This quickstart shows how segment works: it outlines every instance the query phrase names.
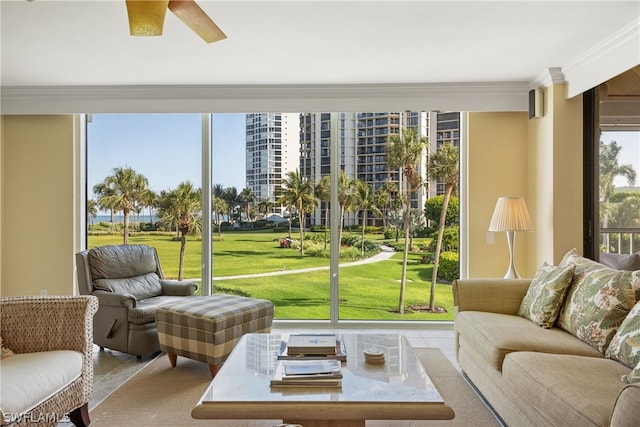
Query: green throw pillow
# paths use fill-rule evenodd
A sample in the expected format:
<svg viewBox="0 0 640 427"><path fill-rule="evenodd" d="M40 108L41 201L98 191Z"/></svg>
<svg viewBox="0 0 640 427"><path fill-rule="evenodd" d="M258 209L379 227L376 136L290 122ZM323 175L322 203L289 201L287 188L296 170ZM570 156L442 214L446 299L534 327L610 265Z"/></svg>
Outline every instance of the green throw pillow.
<svg viewBox="0 0 640 427"><path fill-rule="evenodd" d="M612 269L594 261L580 256L574 248L566 254L559 266L575 265L572 283L567 293L566 300L558 319L558 326L599 350L604 354L611 340L636 301L632 282L635 276L632 272Z"/></svg>
<svg viewBox="0 0 640 427"><path fill-rule="evenodd" d="M572 279L575 265L555 266L549 264L545 262L537 271L519 308L518 315L527 319L544 328L551 328L556 320L566 293Z"/></svg>
<svg viewBox="0 0 640 427"><path fill-rule="evenodd" d="M631 372L631 373L622 377L622 381L629 383L636 383L640 382L640 362Z"/></svg>
<svg viewBox="0 0 640 427"><path fill-rule="evenodd" d="M616 360L632 368L640 363L640 303L637 303L632 310L628 314L613 338L606 352L606 357Z"/></svg>

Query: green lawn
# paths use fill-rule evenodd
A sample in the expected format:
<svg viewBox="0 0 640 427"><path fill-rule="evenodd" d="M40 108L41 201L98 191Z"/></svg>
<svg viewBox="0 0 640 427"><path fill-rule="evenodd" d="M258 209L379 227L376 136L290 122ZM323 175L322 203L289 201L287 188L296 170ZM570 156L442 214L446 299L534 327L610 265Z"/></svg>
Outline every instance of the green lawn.
<svg viewBox="0 0 640 427"><path fill-rule="evenodd" d="M213 264L214 278L222 278L212 283L217 292L229 292L271 300L276 306L275 316L279 319L329 319L329 270L245 279L226 280L222 277L279 271L330 265L328 259L300 255L296 249L283 249L279 247L279 239L287 236L269 232L224 232L222 241L213 241ZM448 311L444 314L434 314L406 309L405 315L397 313L403 252L398 252L389 260L371 264L341 268L339 272L340 319L347 320L453 320L453 299L450 284L437 284L435 303ZM405 307L428 304L432 266L420 263L423 253L411 253L407 268L407 283L405 293ZM129 244L139 243L154 246L158 251L164 274L168 278L177 278L180 242L167 235L134 235L129 238ZM187 243L184 278L199 278L201 274L201 241L190 238ZM88 247L122 243L122 237L117 235L89 236ZM381 239L379 235L367 237L372 240Z"/></svg>

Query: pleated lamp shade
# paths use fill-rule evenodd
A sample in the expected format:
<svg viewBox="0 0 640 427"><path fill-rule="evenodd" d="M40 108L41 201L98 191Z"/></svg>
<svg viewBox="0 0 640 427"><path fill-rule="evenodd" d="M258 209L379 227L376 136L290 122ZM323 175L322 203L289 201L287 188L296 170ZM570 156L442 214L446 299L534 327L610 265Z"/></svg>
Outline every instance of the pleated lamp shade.
<svg viewBox="0 0 640 427"><path fill-rule="evenodd" d="M489 227L489 231L532 231L532 224L524 199L520 197L500 197L497 202L494 211Z"/></svg>

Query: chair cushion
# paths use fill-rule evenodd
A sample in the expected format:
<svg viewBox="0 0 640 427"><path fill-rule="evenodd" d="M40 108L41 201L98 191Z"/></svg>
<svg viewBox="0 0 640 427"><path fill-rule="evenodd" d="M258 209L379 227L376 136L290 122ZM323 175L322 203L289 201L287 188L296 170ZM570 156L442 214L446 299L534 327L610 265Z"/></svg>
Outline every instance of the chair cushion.
<svg viewBox="0 0 640 427"><path fill-rule="evenodd" d="M94 288L111 292L118 294L132 294L138 301L152 297L162 295L162 287L159 278L156 273L149 273L142 275L128 278L106 279L100 279L94 280L93 284Z"/></svg>
<svg viewBox="0 0 640 427"><path fill-rule="evenodd" d="M11 357L2 360L0 364L0 371L1 375L0 388L2 399L2 413L7 414L18 414L27 412L51 397L80 377L83 367L83 356L80 352L68 350L56 350L44 352L15 354Z"/></svg>
<svg viewBox="0 0 640 427"><path fill-rule="evenodd" d="M94 248L88 251L88 259L93 280L93 287L99 289L119 294L131 294L138 300L160 295L162 294L162 288L158 274L158 267L155 249L145 245L108 245Z"/></svg>
<svg viewBox="0 0 640 427"><path fill-rule="evenodd" d="M640 251L635 253L629 254L603 253L598 256L601 263L615 269L622 270L627 270L631 271L640 270Z"/></svg>
<svg viewBox="0 0 640 427"><path fill-rule="evenodd" d="M112 279L133 277L143 275L151 272L156 273L158 268L156 262L155 250L151 247L144 245L108 245L90 249L88 253L88 258L91 271L91 277L94 279Z"/></svg>
<svg viewBox="0 0 640 427"><path fill-rule="evenodd" d="M144 299L137 302L136 307L128 310L128 321L134 324L144 324L151 323L156 321L156 310L168 304L173 304L181 302L186 298L196 298L193 296L170 296L163 295Z"/></svg>

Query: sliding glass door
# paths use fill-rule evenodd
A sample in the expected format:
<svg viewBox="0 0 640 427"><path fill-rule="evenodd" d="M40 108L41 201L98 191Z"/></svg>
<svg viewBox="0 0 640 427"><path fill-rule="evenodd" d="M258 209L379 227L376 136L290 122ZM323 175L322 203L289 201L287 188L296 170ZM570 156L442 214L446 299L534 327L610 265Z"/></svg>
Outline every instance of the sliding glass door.
<svg viewBox="0 0 640 427"><path fill-rule="evenodd" d="M92 115L87 125L87 246L127 243L151 244L157 248L166 277L200 281L202 294L229 293L273 300L277 319L318 321L453 320L453 304L449 283L458 274L457 194L453 192L449 209L455 216L444 226L444 258L436 286L431 287L435 241L446 183L428 175L428 159L446 144L459 148L459 113L369 113L136 114ZM420 147L408 164L392 147L407 142ZM433 288L436 310L428 304Z"/></svg>

